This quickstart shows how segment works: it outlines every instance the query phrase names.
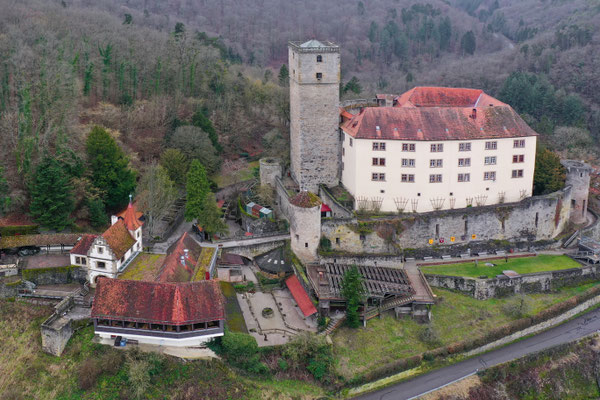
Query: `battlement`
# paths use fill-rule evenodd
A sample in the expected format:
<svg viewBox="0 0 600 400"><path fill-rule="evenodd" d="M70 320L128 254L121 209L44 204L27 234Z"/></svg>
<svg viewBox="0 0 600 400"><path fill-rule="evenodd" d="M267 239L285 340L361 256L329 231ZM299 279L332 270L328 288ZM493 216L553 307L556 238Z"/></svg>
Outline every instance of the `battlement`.
<svg viewBox="0 0 600 400"><path fill-rule="evenodd" d="M290 41L289 45L295 52L302 53L340 53L340 47L332 42L326 41L310 40L305 42L295 41Z"/></svg>

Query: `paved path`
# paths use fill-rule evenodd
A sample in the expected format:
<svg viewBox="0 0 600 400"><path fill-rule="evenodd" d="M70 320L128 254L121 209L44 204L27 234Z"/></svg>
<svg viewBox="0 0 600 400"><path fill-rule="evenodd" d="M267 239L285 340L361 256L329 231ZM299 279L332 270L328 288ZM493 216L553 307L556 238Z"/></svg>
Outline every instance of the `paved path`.
<svg viewBox="0 0 600 400"><path fill-rule="evenodd" d="M411 399L460 379L481 370L555 346L573 341L600 330L600 308L575 319L528 338L493 351L461 362L450 366L439 369L404 382L370 393L357 397L362 400L404 400Z"/></svg>

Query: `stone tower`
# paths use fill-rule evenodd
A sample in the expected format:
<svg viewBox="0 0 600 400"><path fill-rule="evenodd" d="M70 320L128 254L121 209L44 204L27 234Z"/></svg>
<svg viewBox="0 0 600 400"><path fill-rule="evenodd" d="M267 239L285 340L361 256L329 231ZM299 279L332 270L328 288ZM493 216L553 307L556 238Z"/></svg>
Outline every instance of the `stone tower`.
<svg viewBox="0 0 600 400"><path fill-rule="evenodd" d="M336 186L339 181L340 148L339 133L339 95L340 73L340 48L334 43L311 40L303 43L297 42L289 42L290 106L290 131L291 143L290 152L292 176L299 185L301 190L308 190L318 193L318 185Z"/></svg>
<svg viewBox="0 0 600 400"><path fill-rule="evenodd" d="M561 163L566 169L566 186L571 186L571 202L570 221L576 225L585 223L587 219L586 210L587 212L591 166L583 162L572 160L562 160Z"/></svg>

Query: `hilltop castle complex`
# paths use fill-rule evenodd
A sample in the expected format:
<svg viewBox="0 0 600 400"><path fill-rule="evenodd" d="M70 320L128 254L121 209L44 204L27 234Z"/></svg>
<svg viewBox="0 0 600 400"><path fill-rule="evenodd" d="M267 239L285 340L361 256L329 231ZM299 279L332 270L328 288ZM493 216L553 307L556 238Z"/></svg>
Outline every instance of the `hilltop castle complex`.
<svg viewBox="0 0 600 400"><path fill-rule="evenodd" d="M585 223L590 167L578 161L563 161L567 171L567 186L561 191L545 196L533 196L533 188L537 135L510 106L477 89L430 87L416 87L400 95L381 94L370 100L357 100L340 103L340 47L330 42L310 41L289 43L290 97L290 173L283 174L281 165L275 159L261 160L261 181L277 188L277 203L281 212L290 222L292 249L306 261L317 260L317 249L322 240L329 242L333 251L346 254L389 254L390 242L399 248L425 248L432 245L466 245L494 240L528 243L556 238L570 221L575 224ZM339 190L347 191L352 199L342 205L332 193ZM324 204L316 203L303 192L317 193ZM369 215L386 215L385 223L369 220ZM354 212L365 212L359 225ZM287 174L291 177L295 187L285 182ZM300 194L295 197L288 195L293 188Z"/></svg>

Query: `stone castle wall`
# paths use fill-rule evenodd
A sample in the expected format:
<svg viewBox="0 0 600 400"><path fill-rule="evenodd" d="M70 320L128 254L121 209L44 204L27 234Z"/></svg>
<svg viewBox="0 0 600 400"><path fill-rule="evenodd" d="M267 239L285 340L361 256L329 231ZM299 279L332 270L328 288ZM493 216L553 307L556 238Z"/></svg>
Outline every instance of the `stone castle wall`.
<svg viewBox="0 0 600 400"><path fill-rule="evenodd" d="M275 188L277 178L281 179L282 175L282 168L280 160L275 158L264 158L259 160L260 184L263 185L270 185Z"/></svg>
<svg viewBox="0 0 600 400"><path fill-rule="evenodd" d="M568 187L560 191L548 195L526 198L522 202L413 214L405 214L392 216L357 220L339 219L325 220L322 225L322 234L331 241L332 250L336 252L358 254L364 253L377 254L397 253L403 249L423 249L431 248L436 250L453 245L465 245L487 241L532 242L552 239L562 232L568 222L572 190Z"/></svg>
<svg viewBox="0 0 600 400"><path fill-rule="evenodd" d="M566 185L572 187L572 197L571 212L570 216L571 220L574 224L582 224L586 222L587 218L586 211L588 207L588 202L591 166L582 162L571 160L563 160L562 163L566 170Z"/></svg>
<svg viewBox="0 0 600 400"><path fill-rule="evenodd" d="M290 204L290 209L293 216L289 219L290 225L291 249L302 262L313 262L317 260L317 250L319 245L321 233L321 223L320 204L314 207L308 208L300 207Z"/></svg>
<svg viewBox="0 0 600 400"><path fill-rule="evenodd" d="M327 204L332 210L332 218L353 218L353 213L338 202L327 190L327 189L320 185L319 190L319 196L325 204Z"/></svg>

